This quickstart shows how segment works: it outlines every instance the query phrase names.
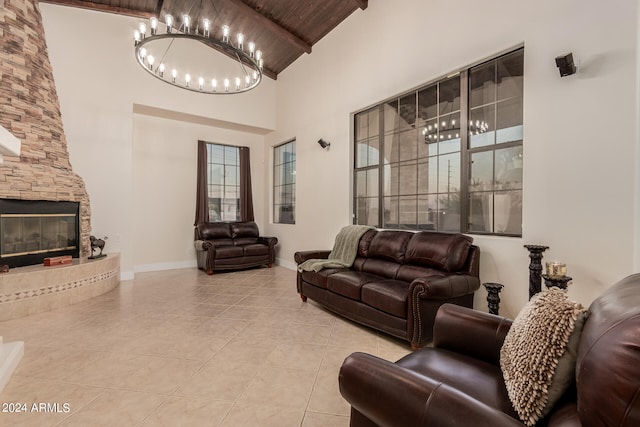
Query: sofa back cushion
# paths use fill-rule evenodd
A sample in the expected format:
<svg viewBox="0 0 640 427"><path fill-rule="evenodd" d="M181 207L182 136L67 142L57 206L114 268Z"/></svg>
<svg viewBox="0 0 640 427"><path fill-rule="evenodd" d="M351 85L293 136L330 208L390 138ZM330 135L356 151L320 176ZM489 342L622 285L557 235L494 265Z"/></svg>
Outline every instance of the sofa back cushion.
<svg viewBox="0 0 640 427"><path fill-rule="evenodd" d="M229 239L232 237L229 223L219 222L213 223L202 223L197 225L197 228L199 239L203 240L224 239Z"/></svg>
<svg viewBox="0 0 640 427"><path fill-rule="evenodd" d="M404 262L407 245L411 238L412 233L404 231L396 231L384 230L376 233L369 246L368 253L368 258L376 258L383 259L400 264Z"/></svg>
<svg viewBox="0 0 640 427"><path fill-rule="evenodd" d="M251 221L243 222L231 223L231 237L235 239L242 238L257 238L259 235L259 231L258 227L256 223Z"/></svg>
<svg viewBox="0 0 640 427"><path fill-rule="evenodd" d="M250 221L248 222L241 222L231 223L231 230L232 236L236 245L249 245L254 244L258 242L259 230L256 223Z"/></svg>
<svg viewBox="0 0 640 427"><path fill-rule="evenodd" d="M369 255L369 250L371 242L378 232L377 230L371 229L366 232L361 238L359 242L358 251L358 257L362 257L367 258Z"/></svg>
<svg viewBox="0 0 640 427"><path fill-rule="evenodd" d="M473 240L471 237L460 234L454 234L434 232L419 232L412 235L411 239L408 243L406 253L404 260L405 264L416 265L435 268L448 272L456 272L463 268L467 259Z"/></svg>

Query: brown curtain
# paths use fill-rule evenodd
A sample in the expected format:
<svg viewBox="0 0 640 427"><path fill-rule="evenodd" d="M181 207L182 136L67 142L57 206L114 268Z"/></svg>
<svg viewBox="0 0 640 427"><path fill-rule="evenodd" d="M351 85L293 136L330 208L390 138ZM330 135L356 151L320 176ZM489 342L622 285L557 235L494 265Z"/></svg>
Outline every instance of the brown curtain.
<svg viewBox="0 0 640 427"><path fill-rule="evenodd" d="M207 177L208 173L207 156L207 143L204 141L198 141L197 175L197 186L196 205L195 220L194 225L205 222L209 222L208 195L208 181Z"/></svg>
<svg viewBox="0 0 640 427"><path fill-rule="evenodd" d="M254 214L252 198L251 173L250 162L250 151L249 147L240 147L240 211L241 221L254 221Z"/></svg>

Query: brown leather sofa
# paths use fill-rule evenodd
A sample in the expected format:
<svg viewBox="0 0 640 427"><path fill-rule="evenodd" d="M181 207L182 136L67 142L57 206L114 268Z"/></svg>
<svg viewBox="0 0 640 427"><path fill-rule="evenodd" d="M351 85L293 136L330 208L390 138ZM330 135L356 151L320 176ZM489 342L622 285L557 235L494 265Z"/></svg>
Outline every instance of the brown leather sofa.
<svg viewBox="0 0 640 427"><path fill-rule="evenodd" d="M278 242L277 238L260 236L258 227L255 222L217 222L198 224L195 228L195 244L198 268L204 270L210 275L216 270L226 270L239 269L264 265L271 267L275 261L275 247Z"/></svg>
<svg viewBox="0 0 640 427"><path fill-rule="evenodd" d="M297 289L303 301L310 298L330 310L354 321L408 341L415 349L431 341L434 318L439 307L446 302L473 307L474 292L479 288L479 248L473 245L471 237L460 234L380 230L369 230L360 238L357 257L351 268L347 269L328 268L318 272L308 271L297 272ZM295 253L295 261L299 265L308 259L326 259L331 251L305 251Z"/></svg>
<svg viewBox="0 0 640 427"><path fill-rule="evenodd" d="M439 311L435 322L433 348L423 348L393 363L362 353L354 353L345 360L339 375L340 391L351 405L351 427L396 426L523 426L510 403L499 366L500 348L512 322L505 318L446 304ZM575 383L537 426L560 427L595 426L640 426L640 273L624 279L605 291L591 306L579 343L575 373Z"/></svg>

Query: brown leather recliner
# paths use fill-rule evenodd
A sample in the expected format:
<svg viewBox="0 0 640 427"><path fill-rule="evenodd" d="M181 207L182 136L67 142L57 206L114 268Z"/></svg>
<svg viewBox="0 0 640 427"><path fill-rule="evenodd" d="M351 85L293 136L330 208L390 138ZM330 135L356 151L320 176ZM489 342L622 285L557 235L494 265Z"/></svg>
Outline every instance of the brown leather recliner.
<svg viewBox="0 0 640 427"><path fill-rule="evenodd" d="M438 312L434 328L433 348L423 348L393 363L362 353L354 353L345 360L339 375L340 391L352 406L351 427L399 426L522 426L508 398L499 364L500 348L512 322L504 318L452 305L445 305ZM575 383L537 426L562 427L589 426L640 426L640 273L622 280L607 290L591 304L578 349Z"/></svg>
<svg viewBox="0 0 640 427"><path fill-rule="evenodd" d="M198 268L204 270L211 275L216 270L225 270L238 269L266 265L270 268L275 261L275 246L278 241L275 237L260 236L258 227L255 222L250 221L246 222L230 222L200 223L195 228L195 244Z"/></svg>

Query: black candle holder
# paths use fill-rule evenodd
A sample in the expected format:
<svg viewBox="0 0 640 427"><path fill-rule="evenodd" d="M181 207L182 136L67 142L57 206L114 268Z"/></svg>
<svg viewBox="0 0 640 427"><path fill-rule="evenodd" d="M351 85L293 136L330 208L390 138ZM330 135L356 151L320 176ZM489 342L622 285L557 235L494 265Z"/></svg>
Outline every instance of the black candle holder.
<svg viewBox="0 0 640 427"><path fill-rule="evenodd" d="M570 281L573 279L570 276L552 277L545 274L541 276L544 280L546 288L557 287L566 290Z"/></svg>
<svg viewBox="0 0 640 427"><path fill-rule="evenodd" d="M499 294L504 285L497 283L489 282L483 284L487 291L488 292L487 299L489 311L490 314L499 315L499 307L500 299Z"/></svg>
<svg viewBox="0 0 640 427"><path fill-rule="evenodd" d="M549 248L548 246L538 245L523 245L529 252L530 261L529 270L529 299L537 293L541 291L542 287L542 265L541 261L543 257L543 252Z"/></svg>

